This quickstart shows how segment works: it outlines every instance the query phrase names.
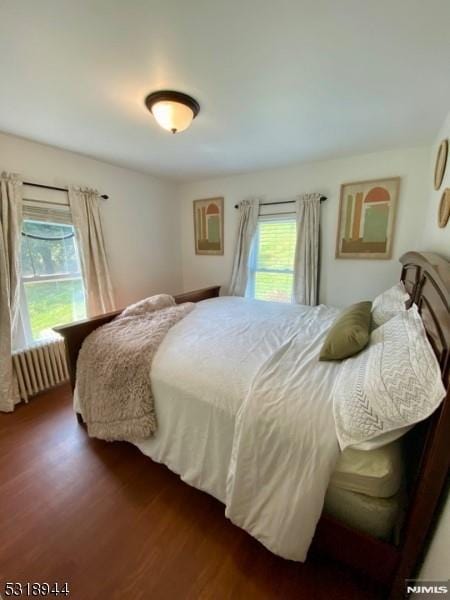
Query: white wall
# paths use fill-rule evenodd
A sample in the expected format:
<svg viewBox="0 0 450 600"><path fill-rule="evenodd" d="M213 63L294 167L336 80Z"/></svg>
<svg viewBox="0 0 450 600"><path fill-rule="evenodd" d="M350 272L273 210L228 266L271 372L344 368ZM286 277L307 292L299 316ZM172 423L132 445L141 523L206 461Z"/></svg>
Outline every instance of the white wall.
<svg viewBox="0 0 450 600"><path fill-rule="evenodd" d="M450 499L447 499L439 519L438 524L433 537L420 573L419 578L427 580L446 580L450 579Z"/></svg>
<svg viewBox="0 0 450 600"><path fill-rule="evenodd" d="M21 174L25 180L59 186L74 184L92 186L111 197L100 205L105 241L117 306L123 306L156 292L177 293L181 288L181 269L178 240L180 227L175 184L147 175L108 164L74 153L0 133L0 169Z"/></svg>
<svg viewBox="0 0 450 600"><path fill-rule="evenodd" d="M448 138L450 143L450 112L444 123L435 140L432 151L429 171L429 175L427 180L428 186L428 196L429 198L422 243L423 248L438 253L450 259L450 223L444 228L439 228L437 224L438 218L438 209L441 196L444 189L450 186L450 155L447 161L447 166L443 181L439 191L434 191L434 175L435 161L439 145L443 139Z"/></svg>
<svg viewBox="0 0 450 600"><path fill-rule="evenodd" d="M444 138L450 138L450 112L436 138L431 157L428 180L429 197L427 213L424 228L422 243L423 249L436 252L450 259L450 223L443 230L437 226L437 215L439 202L443 189L450 186L450 161L448 161L445 176L439 191L435 191L433 186L435 158L439 144ZM445 505L441 514L430 546L420 573L421 579L450 579L450 497L447 497Z"/></svg>
<svg viewBox="0 0 450 600"><path fill-rule="evenodd" d="M293 199L299 193L316 191L324 194L329 198L322 206L322 253L321 302L342 306L361 299L370 299L397 281L400 273L398 259L404 251L419 248L426 206L429 159L429 148L419 147L357 156L342 159L308 163L281 169L269 170L182 184L179 189L182 214L182 259L183 289L188 290L215 284L228 285L231 269L238 215L234 205L247 196L264 195L267 200ZM394 176L401 176L401 187L392 261L335 259L335 250L340 184L345 182ZM194 250L193 217L192 200L223 195L225 199L225 256L196 256Z"/></svg>

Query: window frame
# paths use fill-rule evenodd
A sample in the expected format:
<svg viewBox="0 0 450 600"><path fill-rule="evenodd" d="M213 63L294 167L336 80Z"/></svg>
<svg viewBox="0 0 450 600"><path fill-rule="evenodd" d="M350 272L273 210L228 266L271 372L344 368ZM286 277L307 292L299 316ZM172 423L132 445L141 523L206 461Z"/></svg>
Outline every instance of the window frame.
<svg viewBox="0 0 450 600"><path fill-rule="evenodd" d="M264 222L294 222L297 227L296 213L279 213L281 214L261 215L258 217L257 228L252 243L249 256L248 267L248 278L245 296L248 298L258 300L255 296L256 288L256 273L292 274L293 278L290 301L286 302L273 300L274 302L287 303L293 303L294 285L295 257L291 269L258 268L259 247L260 237L260 224ZM296 245L296 235L294 244ZM294 248L294 258L295 256L295 246Z"/></svg>
<svg viewBox="0 0 450 600"><path fill-rule="evenodd" d="M60 217L54 221L50 218L24 214L22 222L21 237L27 237L23 233L22 229L25 222L44 223L48 225L63 226L70 226L73 230L73 241L77 255L78 271L64 271L60 273L27 275L22 274L22 251L20 255L20 298L19 309L22 322L25 339L19 341L30 347L39 344L49 338L44 338L34 339L33 334L26 290L25 285L28 283L35 283L58 282L80 280L83 287L84 301L86 308L86 293L81 265L81 258L76 235L75 227L72 222L70 212L67 212L67 220ZM51 339L58 339L61 337L55 332ZM50 237L47 241L51 241ZM88 314L86 310L85 316Z"/></svg>

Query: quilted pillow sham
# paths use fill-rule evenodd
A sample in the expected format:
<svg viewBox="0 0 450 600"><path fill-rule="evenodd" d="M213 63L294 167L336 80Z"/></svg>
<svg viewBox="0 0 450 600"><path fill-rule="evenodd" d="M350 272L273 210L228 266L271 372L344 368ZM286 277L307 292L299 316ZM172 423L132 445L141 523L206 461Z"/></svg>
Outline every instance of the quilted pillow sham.
<svg viewBox="0 0 450 600"><path fill-rule="evenodd" d="M337 378L333 394L333 406L337 435L341 449L371 440L372 449L383 445L387 433L402 430L426 418L438 407L445 395L440 369L434 353L428 341L422 321L416 306L403 311L373 332L369 346L362 353L343 362Z"/></svg>
<svg viewBox="0 0 450 600"><path fill-rule="evenodd" d="M400 282L395 285L376 297L373 302L372 309L372 319L374 327L380 326L387 322L401 312L406 311L406 307L405 303L409 299L409 295L406 291L403 282Z"/></svg>

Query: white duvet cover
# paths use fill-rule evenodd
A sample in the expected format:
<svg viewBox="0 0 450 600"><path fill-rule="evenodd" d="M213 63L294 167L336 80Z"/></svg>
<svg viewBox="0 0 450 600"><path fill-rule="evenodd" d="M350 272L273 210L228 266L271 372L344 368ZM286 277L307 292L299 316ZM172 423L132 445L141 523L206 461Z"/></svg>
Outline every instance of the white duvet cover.
<svg viewBox="0 0 450 600"><path fill-rule="evenodd" d="M325 493L339 454L333 415L332 391L339 364L318 362L321 341L339 311L323 306L311 307L254 301L232 297L223 297L198 303L195 310L170 330L158 350L153 362L151 376L159 429L153 437L137 445L143 453L166 465L188 483L213 495L226 505L226 515L275 553L286 558L304 561L322 509Z"/></svg>

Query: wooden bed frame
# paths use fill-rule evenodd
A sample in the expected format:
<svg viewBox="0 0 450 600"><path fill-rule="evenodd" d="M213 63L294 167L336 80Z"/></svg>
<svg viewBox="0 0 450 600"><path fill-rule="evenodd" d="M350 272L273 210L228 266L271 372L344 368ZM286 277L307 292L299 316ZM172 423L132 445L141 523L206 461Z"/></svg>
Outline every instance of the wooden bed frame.
<svg viewBox="0 0 450 600"><path fill-rule="evenodd" d="M351 528L324 514L320 519L311 549L311 554L324 554L356 569L386 587L392 600L405 597L405 579L413 577L419 565L443 491L450 467L450 450L448 441L450 437L450 315L450 262L435 254L410 252L401 257L402 268L401 277L410 296L409 305L417 304L431 344L441 367L443 381L447 392L446 397L440 408L425 422L417 426L406 436L405 444L416 451L407 454L412 473L409 484L409 500L399 544L385 542ZM77 355L83 341L94 329L110 321L122 311L116 311L55 329L65 338L71 385L75 385ZM195 302L219 296L220 287L216 286L175 296L177 304L188 301Z"/></svg>

